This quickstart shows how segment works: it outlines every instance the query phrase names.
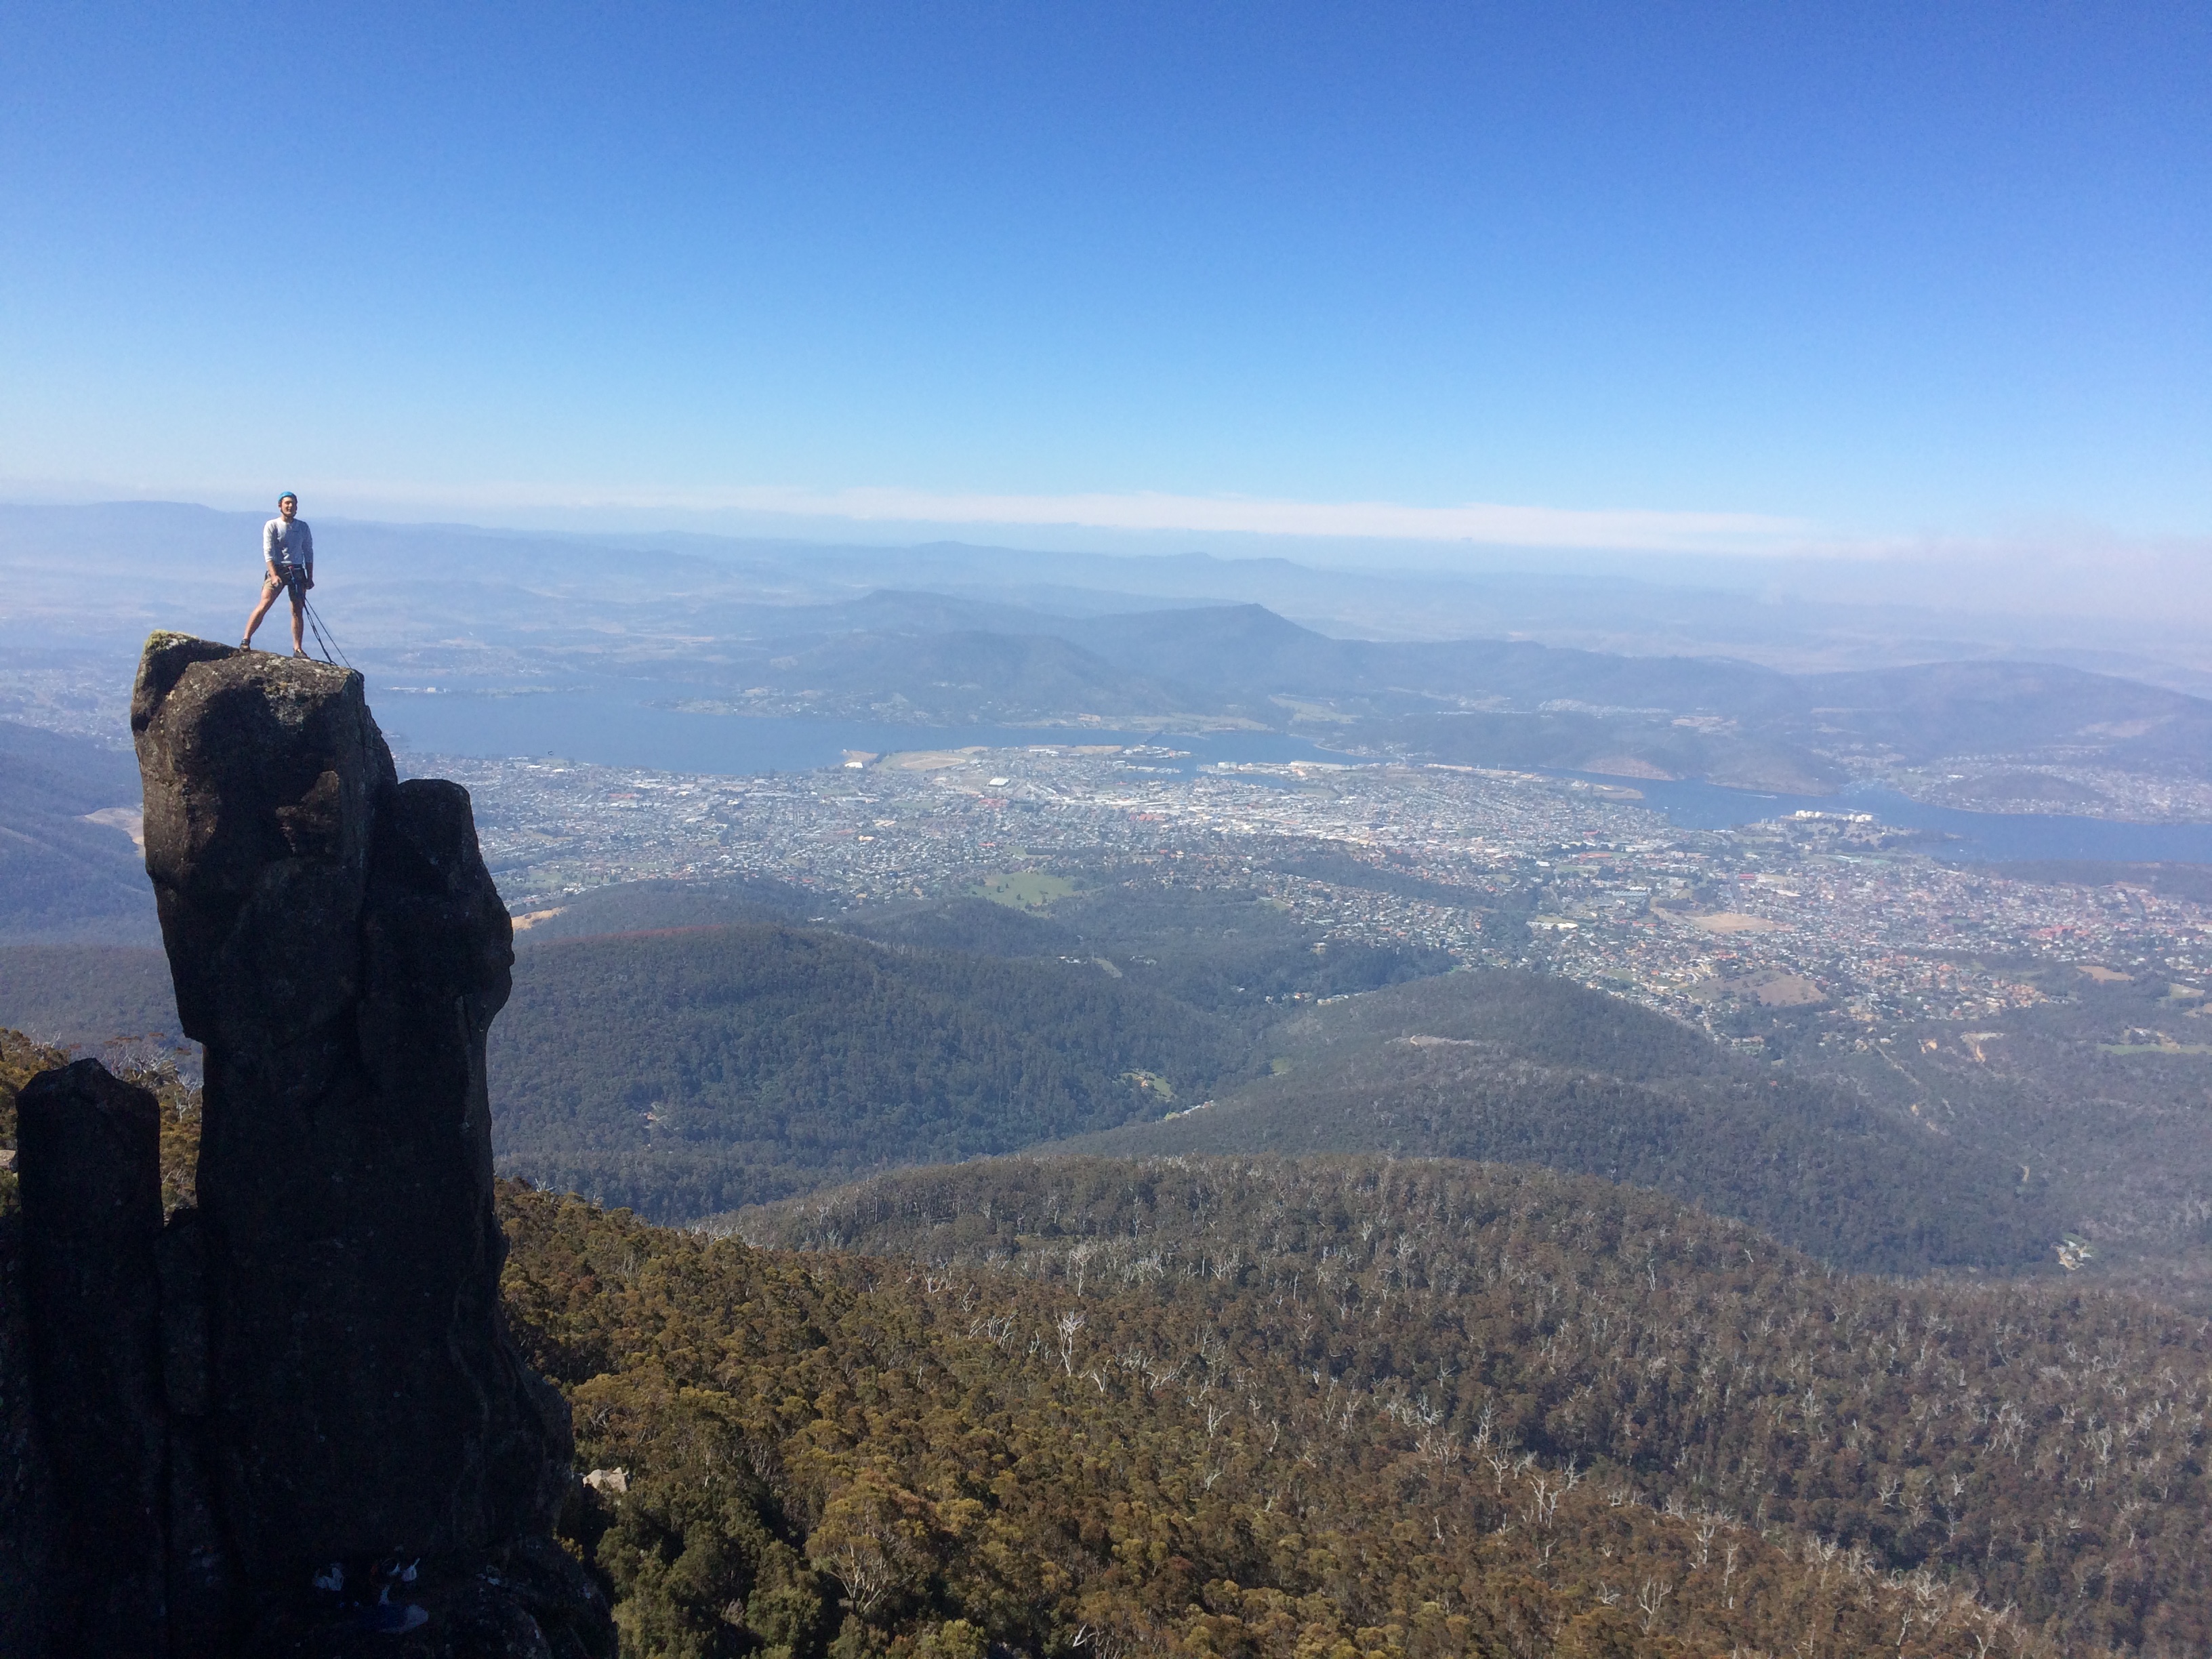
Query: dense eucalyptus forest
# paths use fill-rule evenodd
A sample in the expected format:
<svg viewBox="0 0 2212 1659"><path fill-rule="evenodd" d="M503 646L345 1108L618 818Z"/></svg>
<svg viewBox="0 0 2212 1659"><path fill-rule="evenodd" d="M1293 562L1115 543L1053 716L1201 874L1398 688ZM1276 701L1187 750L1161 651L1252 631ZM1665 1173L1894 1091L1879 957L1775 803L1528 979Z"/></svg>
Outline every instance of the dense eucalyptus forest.
<svg viewBox="0 0 2212 1659"><path fill-rule="evenodd" d="M1523 1170L1371 1160L1019 1160L890 1176L739 1218L753 1240L661 1232L547 1194L511 1194L511 1307L576 1404L586 1461L626 1472L595 1547L662 1651L742 1650L714 1621L762 1593L788 1617L796 1556L830 1577L848 1652L895 1641L1001 1643L1018 1651L1318 1653L2195 1651L2206 1638L2204 1439L2212 1332L2142 1304L2054 1286L1912 1285L1839 1275L1753 1232L1629 1188Z"/></svg>

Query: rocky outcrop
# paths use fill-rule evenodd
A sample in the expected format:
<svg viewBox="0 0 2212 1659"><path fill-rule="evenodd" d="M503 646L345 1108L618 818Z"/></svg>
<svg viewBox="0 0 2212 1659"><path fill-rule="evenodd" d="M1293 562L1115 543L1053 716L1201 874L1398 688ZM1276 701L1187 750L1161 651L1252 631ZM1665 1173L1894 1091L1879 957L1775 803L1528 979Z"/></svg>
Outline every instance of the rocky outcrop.
<svg viewBox="0 0 2212 1659"><path fill-rule="evenodd" d="M51 1648L63 1653L159 1656L167 1650L165 1536L167 1425L161 1401L161 1310L155 1261L161 1223L158 1105L151 1093L118 1081L91 1060L34 1077L17 1098L27 1305L30 1312L32 1376L43 1449L59 1475L52 1500L51 1575L45 1587Z"/></svg>
<svg viewBox="0 0 2212 1659"><path fill-rule="evenodd" d="M398 781L355 672L158 633L148 642L131 718L144 784L146 850L185 1030L206 1046L197 1207L161 1226L159 1190L141 1177L137 1145L97 1177L77 1167L97 1135L140 1134L125 1086L73 1066L68 1135L34 1144L25 1091L26 1262L62 1259L108 1273L117 1287L100 1339L116 1358L109 1393L85 1405L117 1425L100 1480L153 1510L151 1568L143 1525L128 1534L130 1583L150 1577L157 1594L110 1589L99 1617L160 1621L166 1653L503 1655L611 1653L611 1627L592 1583L552 1540L555 1515L574 1486L565 1406L524 1364L501 1325L496 1288L505 1244L494 1214L483 1035L509 993L510 924L478 853L466 792L441 781ZM58 1490L80 1483L91 1443L41 1380L39 1413ZM83 1320L96 1320L89 1278L76 1294ZM137 1449L153 1435L153 1487ZM30 1203L39 1182L68 1199Z"/></svg>
<svg viewBox="0 0 2212 1659"><path fill-rule="evenodd" d="M33 1406L31 1345L17 1164L17 1098L21 1088L44 1071L68 1063L64 1054L33 1042L15 1031L0 1030L0 1655L11 1659L40 1652L53 1588L52 1489Z"/></svg>

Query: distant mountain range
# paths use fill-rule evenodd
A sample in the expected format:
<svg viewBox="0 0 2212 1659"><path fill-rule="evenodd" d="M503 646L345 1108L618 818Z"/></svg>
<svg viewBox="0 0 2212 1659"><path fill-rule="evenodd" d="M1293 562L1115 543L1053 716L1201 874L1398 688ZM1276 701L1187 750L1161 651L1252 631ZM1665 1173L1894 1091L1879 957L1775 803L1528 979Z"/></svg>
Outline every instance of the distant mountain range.
<svg viewBox="0 0 2212 1659"><path fill-rule="evenodd" d="M1330 638L1255 605L1189 607L1122 615L1059 617L919 593L878 592L859 602L782 611L772 634L716 644L732 712L827 714L938 723L1223 720L1299 732L1374 750L1467 763L1557 768L1813 793L1899 768L1951 767L1986 773L2051 763L2212 778L2212 702L2129 680L2049 665L1996 662L1933 664L1856 672L1794 675L1726 659L1620 656L1516 641L1391 642Z"/></svg>
<svg viewBox="0 0 2212 1659"><path fill-rule="evenodd" d="M2212 677L2172 655L2134 657L2066 631L1890 610L1769 604L1745 593L1577 576L1330 572L1279 559L1041 554L945 543L910 548L832 547L663 535L589 538L328 520L319 604L374 687L433 685L451 692L599 688L706 713L830 715L919 725L1084 725L1162 730L1244 726L1293 731L1344 747L1466 764L1550 768L1820 794L1855 778L1885 778L1954 805L2126 814L2136 809L2095 775L2212 780ZM258 517L158 502L76 507L0 507L0 577L8 586L0 714L119 738L129 653L155 624L232 637L258 573ZM131 581L86 583L85 571L128 568Z"/></svg>
<svg viewBox="0 0 2212 1659"><path fill-rule="evenodd" d="M624 642L744 634L774 607L842 603L884 587L1074 617L1194 605L1259 604L1327 635L1367 639L1511 638L1632 656L1723 656L1803 672L1954 660L2029 659L2126 676L2212 695L2212 660L2187 612L2162 617L2154 606L2027 616L1996 569L1960 590L1899 564L1839 585L1812 568L1743 561L1563 561L1562 555L1467 550L1460 570L1340 568L1278 556L1123 556L937 542L915 545L859 545L657 532L570 534L340 520L311 503L329 572L321 591L344 637L389 667L398 653L445 673L510 644L583 644L619 652ZM222 512L188 504L138 501L76 506L0 505L0 639L32 650L112 639L129 650L156 623L229 637L250 599L264 512ZM1888 593L1887 602L1791 593ZM465 637L475 647L466 660L443 649ZM86 580L125 569L128 583Z"/></svg>

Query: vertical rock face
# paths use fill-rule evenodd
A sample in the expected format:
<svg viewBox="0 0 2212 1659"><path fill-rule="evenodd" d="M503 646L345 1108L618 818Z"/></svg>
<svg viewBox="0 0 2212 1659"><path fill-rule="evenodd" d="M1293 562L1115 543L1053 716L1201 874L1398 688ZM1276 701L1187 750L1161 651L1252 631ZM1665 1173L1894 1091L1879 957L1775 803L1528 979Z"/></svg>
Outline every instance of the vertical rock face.
<svg viewBox="0 0 2212 1659"><path fill-rule="evenodd" d="M161 1224L158 1106L151 1093L116 1080L95 1061L86 1060L35 1077L18 1097L26 1297L31 1317L33 1376L45 1452L56 1474L50 1543L53 1578L46 1587L51 1651L155 1658L167 1653L166 1583L167 1431L161 1401L161 1311L155 1264Z"/></svg>
<svg viewBox="0 0 2212 1659"><path fill-rule="evenodd" d="M494 1212L483 1036L509 991L511 926L478 853L467 793L450 782L398 780L356 673L161 633L149 641L133 697L132 726L144 784L146 851L185 1030L206 1045L198 1216L149 1255L149 1271L167 1292L166 1406L184 1454L171 1506L182 1534L219 1528L221 1539L172 1539L171 1581L180 1602L214 1606L216 1557L236 1561L229 1604L297 1632L310 1626L274 1613L337 1564L423 1557L480 1588L535 1577L531 1613L565 1629L550 1651L598 1651L607 1630L580 1575L565 1578L550 1522L571 1482L566 1407L522 1363L498 1321L497 1283L504 1248ZM382 1651L490 1652L431 1629ZM510 1626L537 1628L517 1605Z"/></svg>

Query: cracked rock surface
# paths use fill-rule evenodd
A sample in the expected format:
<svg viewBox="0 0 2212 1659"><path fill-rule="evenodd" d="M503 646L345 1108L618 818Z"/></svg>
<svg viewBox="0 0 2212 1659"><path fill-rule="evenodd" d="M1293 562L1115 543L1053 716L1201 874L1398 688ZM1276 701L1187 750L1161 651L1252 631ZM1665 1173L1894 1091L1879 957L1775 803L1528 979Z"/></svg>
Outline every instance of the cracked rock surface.
<svg viewBox="0 0 2212 1659"><path fill-rule="evenodd" d="M605 1659L614 1634L600 1591L553 1536L556 1514L574 1489L566 1406L523 1362L501 1323L483 1038L510 990L511 925L479 854L466 791L440 780L399 781L356 672L156 633L141 660L131 721L145 791L145 845L184 1030L206 1046L198 1206L161 1223L150 1102L86 1060L24 1090L24 1237L40 1419L66 1547L96 1531L129 1559L64 1595L47 1650L63 1653L95 1632L101 1652L199 1656L374 1653L466 1659L526 1653Z"/></svg>

